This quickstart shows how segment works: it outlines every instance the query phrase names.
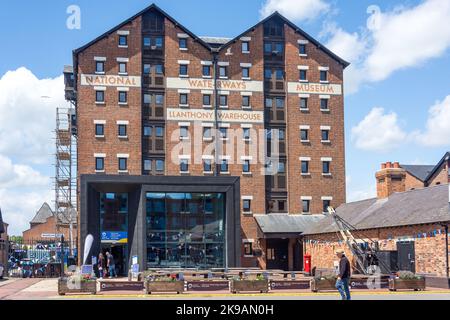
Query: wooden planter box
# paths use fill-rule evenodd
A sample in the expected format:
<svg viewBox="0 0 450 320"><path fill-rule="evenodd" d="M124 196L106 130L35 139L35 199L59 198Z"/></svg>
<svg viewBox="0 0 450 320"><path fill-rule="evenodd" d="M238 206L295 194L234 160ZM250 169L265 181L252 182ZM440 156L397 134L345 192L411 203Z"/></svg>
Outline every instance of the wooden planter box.
<svg viewBox="0 0 450 320"><path fill-rule="evenodd" d="M97 291L97 283L95 280L91 281L81 281L80 283L80 287L78 288L69 288L67 284L67 278L59 278L58 281L58 295L73 294L88 293L93 294L95 295Z"/></svg>
<svg viewBox="0 0 450 320"><path fill-rule="evenodd" d="M405 280L407 279L397 279L393 278L395 279L389 279L389 290L391 291L404 290L415 290L413 291L425 290L425 278L419 279Z"/></svg>
<svg viewBox="0 0 450 320"><path fill-rule="evenodd" d="M179 294L184 292L184 281L147 281L149 280L145 281L145 291L147 294L151 294L154 292L175 292Z"/></svg>
<svg viewBox="0 0 450 320"><path fill-rule="evenodd" d="M337 290L336 287L336 280L325 279L323 280L312 279L310 283L310 287L312 292L324 291Z"/></svg>
<svg viewBox="0 0 450 320"><path fill-rule="evenodd" d="M268 280L231 280L231 292L233 293L246 292L254 292L267 293L269 289L269 284Z"/></svg>

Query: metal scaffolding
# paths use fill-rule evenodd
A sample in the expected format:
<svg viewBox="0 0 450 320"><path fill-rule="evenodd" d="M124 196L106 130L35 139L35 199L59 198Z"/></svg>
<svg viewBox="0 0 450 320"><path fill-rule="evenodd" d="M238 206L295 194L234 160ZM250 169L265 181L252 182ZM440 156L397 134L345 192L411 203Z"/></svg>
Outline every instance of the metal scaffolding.
<svg viewBox="0 0 450 320"><path fill-rule="evenodd" d="M55 186L55 208L57 233L62 234L63 228L69 228L69 237L70 251L73 256L74 248L76 248L76 241L73 229L77 222L76 187L77 189L76 178L76 167L77 163L76 150L76 136L72 127L73 117L76 110L72 107L67 108L57 108L56 113L56 128L55 132L56 140Z"/></svg>

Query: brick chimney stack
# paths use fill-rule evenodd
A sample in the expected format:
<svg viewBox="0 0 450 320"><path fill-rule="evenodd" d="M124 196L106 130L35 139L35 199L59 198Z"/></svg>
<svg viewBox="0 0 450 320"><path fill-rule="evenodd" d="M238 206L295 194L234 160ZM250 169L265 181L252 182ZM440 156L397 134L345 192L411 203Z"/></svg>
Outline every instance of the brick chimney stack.
<svg viewBox="0 0 450 320"><path fill-rule="evenodd" d="M377 197L380 199L386 198L396 192L402 192L406 191L405 183L406 175L406 171L402 168L400 166L399 162L387 162L381 164L381 169L376 173L377 187Z"/></svg>

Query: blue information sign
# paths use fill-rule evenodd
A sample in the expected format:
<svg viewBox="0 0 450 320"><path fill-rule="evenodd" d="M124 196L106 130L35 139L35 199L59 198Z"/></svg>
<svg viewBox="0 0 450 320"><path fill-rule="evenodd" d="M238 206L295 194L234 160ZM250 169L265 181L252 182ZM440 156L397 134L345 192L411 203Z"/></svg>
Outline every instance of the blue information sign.
<svg viewBox="0 0 450 320"><path fill-rule="evenodd" d="M101 241L106 242L112 242L123 243L127 243L127 232L117 231L103 231L101 234Z"/></svg>

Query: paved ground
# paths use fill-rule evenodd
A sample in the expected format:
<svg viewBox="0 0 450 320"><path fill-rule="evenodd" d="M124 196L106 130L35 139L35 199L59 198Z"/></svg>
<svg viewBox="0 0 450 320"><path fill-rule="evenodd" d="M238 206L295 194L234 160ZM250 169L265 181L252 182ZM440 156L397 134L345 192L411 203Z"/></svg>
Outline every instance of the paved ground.
<svg viewBox="0 0 450 320"><path fill-rule="evenodd" d="M340 300L339 295L335 292L317 293L313 293L308 290L304 290L300 292L285 291L283 292L273 292L266 294L244 294L234 295L226 292L214 293L209 292L199 293L186 293L181 295L165 294L144 295L142 292L99 292L96 296L86 295L77 295L57 296L57 283L56 279L11 279L0 282L0 300L39 300L43 299L56 300L106 300L154 300L171 299L178 300L182 299L203 300ZM353 291L353 300L450 300L450 290L434 289L430 289L423 292L390 292L385 290L381 291Z"/></svg>

